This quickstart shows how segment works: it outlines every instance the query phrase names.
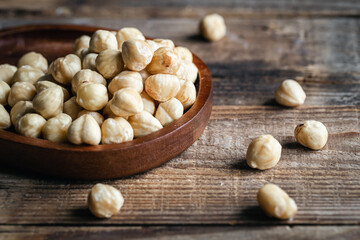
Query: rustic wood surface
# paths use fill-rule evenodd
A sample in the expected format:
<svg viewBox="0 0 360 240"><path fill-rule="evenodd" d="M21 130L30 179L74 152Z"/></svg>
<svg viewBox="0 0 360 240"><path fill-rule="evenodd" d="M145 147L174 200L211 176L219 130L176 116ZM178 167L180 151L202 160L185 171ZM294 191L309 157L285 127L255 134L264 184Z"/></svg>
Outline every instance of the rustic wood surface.
<svg viewBox="0 0 360 240"><path fill-rule="evenodd" d="M4 167L0 168L0 239L96 239L100 238L165 239L237 239L241 236L245 239L360 239L360 71L360 5L358 1L279 1L229 1L105 1L25 1L0 1L0 28L33 23L69 23L116 28L135 26L151 37L171 38L178 44L189 48L207 63L212 73L214 88L214 106L210 121L203 135L185 152L162 166L146 173L123 179L103 181L120 189L125 198L125 203L119 214L108 220L99 220L91 216L86 207L86 194L95 182L51 179ZM299 212L292 221L279 221L267 218L257 206L256 195L257 189L267 182L278 184L292 196L298 204ZM265 171L251 170L245 163L246 148L253 137L266 133L274 135L283 145L282 158L275 168ZM292 133L296 124L307 119L315 119L324 123L330 132L327 146L321 151L310 151L296 143ZM281 107L274 102L273 93L281 81L288 78L299 80L307 94L306 102L302 107L294 109ZM227 38L215 43L206 43L197 33L197 24L202 15L215 11L224 15L228 28Z"/></svg>

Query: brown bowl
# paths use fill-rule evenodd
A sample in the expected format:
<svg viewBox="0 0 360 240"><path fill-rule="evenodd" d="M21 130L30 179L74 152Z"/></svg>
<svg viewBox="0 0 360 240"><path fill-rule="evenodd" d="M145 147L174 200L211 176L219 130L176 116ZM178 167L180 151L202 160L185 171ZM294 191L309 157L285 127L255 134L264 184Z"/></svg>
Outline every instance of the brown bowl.
<svg viewBox="0 0 360 240"><path fill-rule="evenodd" d="M10 131L0 130L0 164L6 165L56 177L78 179L102 179L123 177L139 173L161 165L179 154L189 147L201 134L205 128L210 117L212 106L212 83L209 68L194 54L194 62L199 70L199 79L197 85L198 95L195 103L182 117L158 131L126 143L93 146L83 145L60 144L41 139L25 137ZM0 30L0 63L8 63L16 65L18 59L25 53L31 51L40 52L50 61L72 52L72 45L75 39L84 34L90 35L99 28L95 27L67 25L31 25Z"/></svg>

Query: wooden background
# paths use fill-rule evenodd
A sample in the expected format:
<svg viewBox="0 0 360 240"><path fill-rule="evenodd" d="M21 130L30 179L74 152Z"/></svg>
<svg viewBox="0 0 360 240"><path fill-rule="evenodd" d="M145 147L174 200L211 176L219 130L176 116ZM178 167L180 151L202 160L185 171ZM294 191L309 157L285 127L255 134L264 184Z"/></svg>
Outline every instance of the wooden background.
<svg viewBox="0 0 360 240"><path fill-rule="evenodd" d="M262 239L360 239L360 233L360 50L360 3L356 1L314 1L310 0L296 1L266 0L249 1L197 1L193 0L181 1L140 1L88 0L79 1L43 0L34 1L4 0L0 2L0 28L33 23L67 23L102 26L117 29L127 26L139 27L149 37L172 38L176 44L188 47L208 64L212 73L214 86L214 104L212 116L207 128L198 141L182 154L160 167L146 173L123 179L103 181L120 189L125 199L125 203L119 214L108 220L98 220L90 214L86 207L86 195L95 182L52 179L1 167L0 172L0 239L96 239L100 238L123 239ZM257 190L267 182L278 184L294 198L299 208L298 215L291 221L281 221L267 218L257 206L256 197ZM283 145L282 158L275 168L265 171L259 171L248 168L245 161L246 149L252 138L265 133L274 135ZM312 151L304 148L295 142L293 131L297 123L310 119L319 120L327 126L330 135L327 146L321 151ZM281 107L274 102L273 93L282 80L292 78L300 82L308 96L303 107L292 109ZM201 16L217 11L225 17L228 29L226 38L216 43L208 43L198 36L197 27Z"/></svg>

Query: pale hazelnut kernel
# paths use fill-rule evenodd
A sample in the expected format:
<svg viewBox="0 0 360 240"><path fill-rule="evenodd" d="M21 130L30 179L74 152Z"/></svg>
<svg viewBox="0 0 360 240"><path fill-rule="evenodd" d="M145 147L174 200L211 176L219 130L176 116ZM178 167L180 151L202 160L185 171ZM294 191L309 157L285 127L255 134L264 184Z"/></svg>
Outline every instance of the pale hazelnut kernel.
<svg viewBox="0 0 360 240"><path fill-rule="evenodd" d="M139 93L133 89L129 88L124 88L115 92L112 101L111 99L110 110L118 116L123 117L131 116L140 112L143 111L143 103L141 97Z"/></svg>
<svg viewBox="0 0 360 240"><path fill-rule="evenodd" d="M154 99L151 98L146 92L147 91L144 91L140 94L143 102L144 107L144 111L146 111L150 113L152 116L155 112L155 103Z"/></svg>
<svg viewBox="0 0 360 240"><path fill-rule="evenodd" d="M145 82L145 89L149 96L153 98L155 100L162 102L164 102L176 96L180 89L180 82L178 78L174 75L164 74L157 74L149 77Z"/></svg>
<svg viewBox="0 0 360 240"><path fill-rule="evenodd" d="M118 42L118 49L122 49L122 45L124 41L129 40L136 39L141 40L145 40L145 38L144 36L139 29L130 27L126 27L121 29L116 33L116 37Z"/></svg>
<svg viewBox="0 0 360 240"><path fill-rule="evenodd" d="M44 73L42 70L35 68L31 66L26 65L18 68L18 69L15 73L12 79L12 84L16 83L17 82L28 82L32 84L35 84L39 79L41 77L45 74Z"/></svg>
<svg viewBox="0 0 360 240"><path fill-rule="evenodd" d="M76 100L79 105L85 109L91 111L97 111L105 107L108 101L108 96L107 89L103 84L97 83L84 83L79 86L77 92L77 96Z"/></svg>
<svg viewBox="0 0 360 240"><path fill-rule="evenodd" d="M188 81L181 80L180 83L180 89L176 96L176 100L177 99L182 103L185 110L192 106L196 100L196 90L195 86L192 82Z"/></svg>
<svg viewBox="0 0 360 240"><path fill-rule="evenodd" d="M35 138L39 138L42 132L42 129L46 122L46 121L41 115L34 113L28 113L21 117L18 121L16 127L16 131L20 134L24 136Z"/></svg>
<svg viewBox="0 0 360 240"><path fill-rule="evenodd" d="M8 101L7 103L8 96L10 92L10 87L6 82L2 81L0 81L0 105L4 105L4 106L8 104Z"/></svg>
<svg viewBox="0 0 360 240"><path fill-rule="evenodd" d="M156 111L155 116L161 123L164 127L165 126L174 121L180 118L183 114L184 109L183 106L180 101L175 98L173 98L165 102L161 103L160 103Z"/></svg>
<svg viewBox="0 0 360 240"><path fill-rule="evenodd" d="M90 54L86 54L82 60L82 68L85 69L89 69L95 71L97 71L96 64L96 59L98 55L97 53L88 53Z"/></svg>
<svg viewBox="0 0 360 240"><path fill-rule="evenodd" d="M48 120L45 124L42 130L43 138L53 142L61 143L67 141L67 132L70 125L71 125L72 119L70 116L64 113L61 113L55 117L48 119Z"/></svg>
<svg viewBox="0 0 360 240"><path fill-rule="evenodd" d="M146 43L148 43L152 51L153 52L154 52L161 47L160 44L157 43L152 40L145 40Z"/></svg>
<svg viewBox="0 0 360 240"><path fill-rule="evenodd" d="M181 61L189 62L193 62L193 56L191 52L188 48L179 46L174 48L174 52L178 57Z"/></svg>
<svg viewBox="0 0 360 240"><path fill-rule="evenodd" d="M262 135L253 139L248 148L246 156L247 164L252 168L256 168L262 170L268 169L274 167L278 162L280 160L282 147L280 143L271 135Z"/></svg>
<svg viewBox="0 0 360 240"><path fill-rule="evenodd" d="M82 83L98 83L104 85L106 88L107 83L105 79L102 75L95 71L93 71L89 69L85 69L81 70L75 74L71 82L72 86L72 92L76 94L79 87Z"/></svg>
<svg viewBox="0 0 360 240"><path fill-rule="evenodd" d="M130 116L128 120L134 131L134 135L136 138L144 136L161 129L163 128L159 120L153 116L148 112L144 111L142 112L132 116Z"/></svg>
<svg viewBox="0 0 360 240"><path fill-rule="evenodd" d="M180 67L181 61L173 51L172 49L164 47L161 47L154 52L153 57L151 61L146 68L147 71L152 74L156 74L160 73L167 74L176 74L176 73Z"/></svg>
<svg viewBox="0 0 360 240"><path fill-rule="evenodd" d="M218 14L214 13L206 16L201 20L200 27L200 32L204 38L205 38L210 41L217 41L224 37L226 33L226 26L224 20L224 18Z"/></svg>
<svg viewBox="0 0 360 240"><path fill-rule="evenodd" d="M110 218L120 210L124 203L124 199L119 190L118 190L111 186L103 184L97 183L91 190L88 196L88 206L91 213L97 217L102 218Z"/></svg>
<svg viewBox="0 0 360 240"><path fill-rule="evenodd" d="M40 92L34 97L33 101L33 105L35 112L39 113L41 115L46 119L48 119L54 117L63 112L63 102L64 102L63 98L64 98L62 89L58 87L50 87Z"/></svg>
<svg viewBox="0 0 360 240"><path fill-rule="evenodd" d="M108 31L104 30L97 30L92 36L90 41L89 50L90 52L99 53L107 49L118 49L118 43L116 38L114 34Z"/></svg>
<svg viewBox="0 0 360 240"><path fill-rule="evenodd" d="M25 54L20 58L18 62L18 66L19 68L22 66L28 65L40 70L44 72L46 72L48 68L48 62L47 60L42 54L38 53L32 51Z"/></svg>
<svg viewBox="0 0 360 240"><path fill-rule="evenodd" d="M83 49L79 49L75 54L76 55L80 58L81 62L88 54L90 54L89 48L81 48ZM97 54L96 52L95 54Z"/></svg>
<svg viewBox="0 0 360 240"><path fill-rule="evenodd" d="M17 83L13 84L10 90L8 97L8 104L12 107L19 101L23 101L21 100L27 101L31 101L35 95L36 93L36 89L34 85L28 82L15 82Z"/></svg>
<svg viewBox="0 0 360 240"><path fill-rule="evenodd" d="M12 83L12 79L14 75L17 70L17 67L12 65L6 64L1 64L0 67L0 80L4 81L5 82L9 85Z"/></svg>
<svg viewBox="0 0 360 240"><path fill-rule="evenodd" d="M51 71L52 75L56 81L62 84L70 84L73 77L77 72L81 70L81 61L79 57L73 54L69 54L64 57L59 58L54 61L51 65Z"/></svg>
<svg viewBox="0 0 360 240"><path fill-rule="evenodd" d="M106 118L112 118L119 117L114 113L113 113L110 107L112 100L112 98L107 104L103 110L103 116Z"/></svg>
<svg viewBox="0 0 360 240"><path fill-rule="evenodd" d="M84 35L82 35L82 36L76 39L73 46L73 53L77 55L76 53L83 49L89 48L90 42L90 38L91 40L90 36ZM79 57L81 56L79 55L78 55Z"/></svg>
<svg viewBox="0 0 360 240"><path fill-rule="evenodd" d="M302 145L311 149L316 150L320 150L326 145L328 137L328 132L324 124L318 121L312 120L308 120L301 124L297 125L294 132L295 137L297 141L298 142Z"/></svg>
<svg viewBox="0 0 360 240"><path fill-rule="evenodd" d="M107 144L120 143L133 140L134 136L134 133L132 128L128 121L121 117L117 117L115 118L110 118L106 119L101 127L102 138L101 140L102 144Z"/></svg>
<svg viewBox="0 0 360 240"><path fill-rule="evenodd" d="M63 108L63 112L67 114L74 120L76 119L80 111L84 110L83 109L82 107L78 105L76 101L76 97L74 96L75 97L71 97L68 101L64 102Z"/></svg>
<svg viewBox="0 0 360 240"><path fill-rule="evenodd" d="M151 61L153 56L153 53L150 47L145 41L141 40L128 40L123 43L122 48L122 54L123 60L126 66L131 70L136 71L140 71L144 69Z"/></svg>
<svg viewBox="0 0 360 240"><path fill-rule="evenodd" d="M10 127L11 126L11 122L9 113L7 111L2 104L1 106L0 104L0 129L6 129Z"/></svg>
<svg viewBox="0 0 360 240"><path fill-rule="evenodd" d="M70 97L69 92L63 87L57 84L46 80L42 81L39 80L35 85L37 93L41 93L40 92L51 87L58 87L63 91L64 101L67 101Z"/></svg>
<svg viewBox="0 0 360 240"><path fill-rule="evenodd" d="M100 143L101 139L101 132L99 124L96 121L91 115L87 114L85 114L78 118L74 121L72 123L68 129L67 135L68 139L71 143L79 145L80 144L98 145Z"/></svg>
<svg viewBox="0 0 360 240"><path fill-rule="evenodd" d="M305 101L306 95L299 83L293 80L289 79L284 81L283 81L279 87L275 92L275 98L278 103L282 105L290 107L294 107L302 105Z"/></svg>
<svg viewBox="0 0 360 240"><path fill-rule="evenodd" d="M119 50L111 49L110 49L100 52L96 59L96 67L98 71L104 78L109 79L113 78L114 77L122 71L124 67L124 64L121 53Z"/></svg>
<svg viewBox="0 0 360 240"><path fill-rule="evenodd" d="M104 118L100 113L92 111L84 110L83 110L79 112L78 117L78 118L85 114L89 114L90 115L96 120L100 127L103 124L104 120Z"/></svg>
<svg viewBox="0 0 360 240"><path fill-rule="evenodd" d="M178 70L175 75L181 80L189 81L193 83L195 83L196 80L198 75L198 69L194 63L190 62L186 62L182 61Z"/></svg>
<svg viewBox="0 0 360 240"><path fill-rule="evenodd" d="M117 91L123 88L131 88L135 90L140 94L143 90L143 81L141 76L139 72L131 71L123 71L114 78L113 78L109 84L108 89L111 94L113 94Z"/></svg>
<svg viewBox="0 0 360 240"><path fill-rule="evenodd" d="M145 69L147 68L144 69L140 71L139 72L140 76L141 75L143 83L143 86L145 84L145 80L150 76L152 75Z"/></svg>
<svg viewBox="0 0 360 240"><path fill-rule="evenodd" d="M34 112L33 105L31 101L19 101L11 108L10 115L11 122L13 126L16 126L19 119L23 116L28 113L32 113Z"/></svg>
<svg viewBox="0 0 360 240"><path fill-rule="evenodd" d="M268 216L277 218L282 219L289 219L295 216L297 210L297 206L294 200L288 196L286 192L276 185L272 184L266 184L258 191L257 198L260 207Z"/></svg>
<svg viewBox="0 0 360 240"><path fill-rule="evenodd" d="M172 49L176 48L175 47L175 45L173 41L169 39L153 39L152 41L159 45L159 47L166 47Z"/></svg>

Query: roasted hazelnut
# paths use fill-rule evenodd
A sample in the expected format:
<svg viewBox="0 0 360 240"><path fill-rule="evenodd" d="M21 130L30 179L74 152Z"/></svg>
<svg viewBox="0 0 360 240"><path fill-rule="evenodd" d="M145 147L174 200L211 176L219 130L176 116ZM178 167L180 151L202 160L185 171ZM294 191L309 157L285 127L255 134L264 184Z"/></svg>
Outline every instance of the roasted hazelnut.
<svg viewBox="0 0 360 240"><path fill-rule="evenodd" d="M10 90L8 97L8 104L12 107L19 101L23 101L21 100L27 101L31 101L35 95L36 93L36 89L34 85L28 82L15 82L17 83L13 84Z"/></svg>
<svg viewBox="0 0 360 240"><path fill-rule="evenodd" d="M113 78L114 77L122 71L124 67L124 62L123 62L121 53L119 50L111 49L110 49L100 52L96 59L96 67L98 71L104 78L109 79Z"/></svg>
<svg viewBox="0 0 360 240"><path fill-rule="evenodd" d="M116 36L118 44L118 49L122 49L122 45L124 41L129 40L137 39L140 40L145 40L145 38L144 36L139 29L130 27L126 27L121 29L116 33Z"/></svg>
<svg viewBox="0 0 360 240"><path fill-rule="evenodd" d="M81 61L79 57L73 54L69 54L64 57L59 58L54 61L50 66L51 70L50 70L54 79L58 82L62 84L70 84L72 79L76 73L80 71L81 69Z"/></svg>
<svg viewBox="0 0 360 240"><path fill-rule="evenodd" d="M305 101L306 95L299 83L293 80L289 79L284 81L283 81L279 87L275 92L275 98L278 103L282 105L290 107L294 107L302 105Z"/></svg>
<svg viewBox="0 0 360 240"><path fill-rule="evenodd" d="M110 118L106 119L101 127L102 138L101 140L102 144L107 144L120 143L133 140L134 136L134 133L132 128L128 121L121 117L117 117L115 118Z"/></svg>
<svg viewBox="0 0 360 240"><path fill-rule="evenodd" d="M12 65L6 64L1 64L0 67L0 81L4 81L5 82L9 85L12 83L12 79L14 75L17 70L17 67Z"/></svg>
<svg viewBox="0 0 360 240"><path fill-rule="evenodd" d="M182 104L185 110L192 106L196 100L196 90L195 86L191 81L187 81L181 80L180 83L180 89L176 96L176 100L177 98Z"/></svg>
<svg viewBox="0 0 360 240"><path fill-rule="evenodd" d="M294 200L288 196L288 194L276 185L272 184L266 184L258 191L257 198L259 204L261 208L268 216L277 218L282 219L289 219L295 216L297 210L297 206Z"/></svg>
<svg viewBox="0 0 360 240"><path fill-rule="evenodd" d="M181 61L189 62L193 62L193 56L190 50L189 49L184 47L179 46L174 48L174 52Z"/></svg>
<svg viewBox="0 0 360 240"><path fill-rule="evenodd" d="M32 113L34 112L33 105L31 101L19 101L11 108L10 115L11 122L13 126L16 126L19 119L23 116L28 113Z"/></svg>
<svg viewBox="0 0 360 240"><path fill-rule="evenodd" d="M328 137L328 132L325 126L321 122L313 120L308 120L301 124L297 125L294 132L295 137L297 141L298 142L302 145L311 149L315 150L319 150L323 148L326 144Z"/></svg>
<svg viewBox="0 0 360 240"><path fill-rule="evenodd" d="M68 129L67 135L68 139L71 143L79 145L80 144L98 145L100 143L101 139L101 131L99 125L96 121L91 115L87 114L85 114L78 118L74 121L72 123Z"/></svg>
<svg viewBox="0 0 360 240"><path fill-rule="evenodd" d="M149 96L153 98L155 100L162 102L164 102L176 96L180 89L180 82L178 78L176 76L167 74L157 74L149 77L145 82L145 89Z"/></svg>
<svg viewBox="0 0 360 240"><path fill-rule="evenodd" d="M63 87L55 83L49 81L43 80L45 81L38 81L35 85L35 87L38 94L40 92L51 87L58 87L63 91L64 101L67 101L70 97L69 92Z"/></svg>
<svg viewBox="0 0 360 240"><path fill-rule="evenodd" d="M88 196L88 206L91 213L97 217L102 218L110 218L120 210L124 202L124 199L119 190L118 190L111 186L103 184L97 183L91 190Z"/></svg>
<svg viewBox="0 0 360 240"><path fill-rule="evenodd" d="M274 167L278 162L280 160L282 147L280 143L271 135L262 135L252 140L247 150L246 159L248 165L252 168L256 168L262 170L268 169Z"/></svg>
<svg viewBox="0 0 360 240"><path fill-rule="evenodd" d="M154 99L151 98L146 92L147 91L144 91L140 94L143 102L144 107L144 111L146 111L150 113L152 116L155 112L155 103Z"/></svg>
<svg viewBox="0 0 360 240"><path fill-rule="evenodd" d="M100 127L102 125L104 121L104 117L99 113L94 111L83 110L79 112L78 117L78 118L85 114L89 114L90 115L96 120Z"/></svg>
<svg viewBox="0 0 360 240"><path fill-rule="evenodd" d="M176 74L176 73L180 67L181 61L173 51L172 49L164 47L161 47L154 52L153 57L151 61L146 68L147 71L152 74L157 74L161 73L166 74Z"/></svg>
<svg viewBox="0 0 360 240"><path fill-rule="evenodd" d="M5 82L4 81L0 81L0 105L4 105L4 106L8 104L7 100L8 98L9 92L10 94L10 89L9 85Z"/></svg>
<svg viewBox="0 0 360 240"><path fill-rule="evenodd" d="M115 92L112 101L111 99L110 110L118 116L123 117L131 116L140 112L143 111L143 103L141 97L139 93L133 89L129 88L124 88Z"/></svg>
<svg viewBox="0 0 360 240"><path fill-rule="evenodd" d="M21 117L18 121L16 127L16 131L20 134L24 136L35 138L39 138L42 132L42 129L46 122L46 121L41 115L34 113L28 113Z"/></svg>
<svg viewBox="0 0 360 240"><path fill-rule="evenodd" d="M79 87L82 83L98 83L104 85L106 88L107 83L104 77L100 74L95 71L93 71L89 69L85 69L81 70L75 74L71 82L72 86L72 91L76 94Z"/></svg>
<svg viewBox="0 0 360 240"><path fill-rule="evenodd" d="M51 118L47 121L42 129L43 138L53 142L61 143L67 141L67 132L70 125L71 125L72 119L70 116L64 113L61 113L55 117Z"/></svg>
<svg viewBox="0 0 360 240"><path fill-rule="evenodd" d="M122 48L122 54L123 60L126 66L131 70L136 71L140 71L144 69L151 61L153 56L153 53L150 47L145 41L141 40L128 40L123 43Z"/></svg>
<svg viewBox="0 0 360 240"><path fill-rule="evenodd" d="M161 103L160 103L156 111L155 116L161 123L164 127L165 126L174 121L180 118L183 114L184 108L181 102L175 98L173 98L165 102Z"/></svg>
<svg viewBox="0 0 360 240"><path fill-rule="evenodd" d="M182 61L178 70L175 75L181 80L189 81L193 83L196 81L198 73L198 69L194 63Z"/></svg>
<svg viewBox="0 0 360 240"><path fill-rule="evenodd" d="M32 84L35 84L39 79L41 77L45 74L44 73L42 70L35 68L31 66L25 65L26 66L19 67L17 71L15 73L12 80L12 84L16 83L17 82L28 82Z"/></svg>
<svg viewBox="0 0 360 240"><path fill-rule="evenodd" d="M1 106L0 104L0 129L6 129L10 127L11 126L11 122L9 113L7 111L2 104Z"/></svg>
<svg viewBox="0 0 360 240"><path fill-rule="evenodd" d="M63 112L67 114L74 120L76 119L80 111L84 110L83 109L80 105L78 105L76 101L76 96L72 97L67 101L64 103L63 108Z"/></svg>
<svg viewBox="0 0 360 240"><path fill-rule="evenodd" d="M109 84L108 88L110 93L113 94L117 91L123 88L131 88L135 90L139 93L141 93L143 89L143 81L141 76L140 73L133 71L123 71L114 78L113 78Z"/></svg>
<svg viewBox="0 0 360 240"><path fill-rule="evenodd" d="M85 69L89 69L95 71L97 71L96 64L96 59L98 55L97 53L88 53L90 54L86 54L82 60L82 68Z"/></svg>
<svg viewBox="0 0 360 240"><path fill-rule="evenodd" d="M218 14L214 13L216 14L211 14L206 16L201 20L200 27L200 32L204 38L205 38L210 41L217 41L224 37L226 33L226 26L224 20L224 18Z"/></svg>
<svg viewBox="0 0 360 240"><path fill-rule="evenodd" d="M19 68L23 66L28 65L34 68L41 70L42 72L46 72L48 68L48 62L47 60L42 54L38 53L32 51L25 54L20 58L18 62L18 66Z"/></svg>
<svg viewBox="0 0 360 240"><path fill-rule="evenodd" d="M97 30L92 36L90 41L89 48L90 52L99 53L105 50L110 49L118 49L118 43L114 34L108 31L104 30Z"/></svg>
<svg viewBox="0 0 360 240"><path fill-rule="evenodd" d="M108 96L107 89L103 84L97 83L84 83L79 86L77 90L77 96L76 100L79 105L85 109L91 111L97 111L105 107L108 101Z"/></svg>
<svg viewBox="0 0 360 240"><path fill-rule="evenodd" d="M148 112L144 111L132 116L130 116L128 120L134 131L134 135L136 138L144 136L161 129L163 128L159 120L153 116Z"/></svg>
<svg viewBox="0 0 360 240"><path fill-rule="evenodd" d="M34 97L33 101L33 105L35 112L39 113L41 115L46 119L48 119L54 117L63 112L63 102L64 102L63 98L64 98L62 89L58 87L50 87L40 92Z"/></svg>

